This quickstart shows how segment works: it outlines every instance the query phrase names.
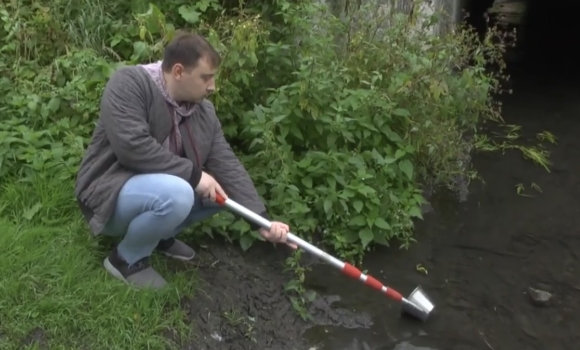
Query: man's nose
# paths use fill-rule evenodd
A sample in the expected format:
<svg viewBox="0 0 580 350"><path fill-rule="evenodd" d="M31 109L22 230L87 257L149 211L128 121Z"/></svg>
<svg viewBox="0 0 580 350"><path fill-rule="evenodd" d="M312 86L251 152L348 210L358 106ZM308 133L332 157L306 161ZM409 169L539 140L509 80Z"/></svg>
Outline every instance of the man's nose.
<svg viewBox="0 0 580 350"><path fill-rule="evenodd" d="M215 80L216 79L212 78L209 83L207 89L208 92L214 92L216 88L215 84Z"/></svg>

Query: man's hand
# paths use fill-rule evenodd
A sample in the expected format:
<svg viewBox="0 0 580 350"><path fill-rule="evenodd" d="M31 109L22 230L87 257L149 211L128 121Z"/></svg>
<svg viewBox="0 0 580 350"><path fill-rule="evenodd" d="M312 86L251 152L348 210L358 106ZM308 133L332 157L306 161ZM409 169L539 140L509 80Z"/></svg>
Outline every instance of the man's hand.
<svg viewBox="0 0 580 350"><path fill-rule="evenodd" d="M287 235L289 231L289 226L283 223L279 222L272 222L269 230L263 228L259 231L262 236L267 240L274 243L285 243L293 249L297 249L297 245L287 242Z"/></svg>
<svg viewBox="0 0 580 350"><path fill-rule="evenodd" d="M205 172L202 172L201 178L195 190L199 194L206 198L210 199L215 202L216 198L216 192L220 194L224 199L228 198L227 196L221 187L213 177Z"/></svg>

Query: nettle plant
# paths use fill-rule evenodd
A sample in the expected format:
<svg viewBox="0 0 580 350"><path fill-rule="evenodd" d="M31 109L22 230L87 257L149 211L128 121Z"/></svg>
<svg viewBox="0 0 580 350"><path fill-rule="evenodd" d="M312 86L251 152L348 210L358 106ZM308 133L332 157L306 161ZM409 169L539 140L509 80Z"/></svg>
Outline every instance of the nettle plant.
<svg viewBox="0 0 580 350"><path fill-rule="evenodd" d="M491 102L491 95L500 86L497 73L486 70L486 64L500 57L502 46L479 41L469 32L451 32L438 37L431 34L439 14L435 13L416 26L416 18L402 15L391 16L389 28L382 28L382 18L364 22L365 26L354 27L361 17L368 18L370 9L359 9L340 21L328 14L327 9L309 5L289 15L294 31L295 54L291 56L291 80L287 78L269 93L265 102L245 114L242 123L245 127L240 137L247 141L245 162L276 217L289 222L297 232L307 234L316 233L344 259L361 262L364 251L374 243L388 245L395 238L406 248L412 241L413 219L422 217L420 207L424 200L421 190L425 185L457 189L457 177L474 177L467 161L471 141L464 137L467 132L476 133L478 124L484 120L497 120L497 109ZM276 61L277 52L281 44L266 46L269 61ZM312 30L311 18L316 18L316 30ZM416 28L410 36L410 27Z"/></svg>

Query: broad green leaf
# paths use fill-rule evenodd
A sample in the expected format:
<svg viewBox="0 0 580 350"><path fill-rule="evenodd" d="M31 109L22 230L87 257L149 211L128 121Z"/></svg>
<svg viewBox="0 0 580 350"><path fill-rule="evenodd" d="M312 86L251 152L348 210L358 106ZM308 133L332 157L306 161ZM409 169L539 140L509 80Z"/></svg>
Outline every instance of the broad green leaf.
<svg viewBox="0 0 580 350"><path fill-rule="evenodd" d="M328 184L330 189L334 191L336 188L336 180L332 177L328 177L327 180Z"/></svg>
<svg viewBox="0 0 580 350"><path fill-rule="evenodd" d="M410 112L408 110L401 108L397 108L393 110L393 114L397 116L406 117L410 116Z"/></svg>
<svg viewBox="0 0 580 350"><path fill-rule="evenodd" d="M332 201L329 199L328 199L324 201L324 205L323 203L325 213L328 214L331 212L332 208Z"/></svg>
<svg viewBox="0 0 580 350"><path fill-rule="evenodd" d="M365 226L366 224L366 220L364 216L362 215L356 215L358 216L354 216L350 221L349 225L352 226Z"/></svg>
<svg viewBox="0 0 580 350"><path fill-rule="evenodd" d="M395 153L395 158L398 159L403 157L404 155L405 157L406 152L403 150L402 149L398 149Z"/></svg>
<svg viewBox="0 0 580 350"><path fill-rule="evenodd" d="M375 194L376 192L376 190L371 187L365 185L361 187L358 190L359 193L364 195L367 196L371 194Z"/></svg>
<svg viewBox="0 0 580 350"><path fill-rule="evenodd" d="M381 130L389 139L390 140L394 142L401 142L402 140L403 139L386 124L381 127Z"/></svg>
<svg viewBox="0 0 580 350"><path fill-rule="evenodd" d="M421 204L422 203L427 203L427 202L423 196L419 194L414 194L413 197L417 203Z"/></svg>
<svg viewBox="0 0 580 350"><path fill-rule="evenodd" d="M272 119L273 124L274 123L278 123L287 117L287 115L282 115L278 116Z"/></svg>
<svg viewBox="0 0 580 350"><path fill-rule="evenodd" d="M183 5L179 7L178 11L182 18L187 22L191 24L195 24L199 21L200 13L196 11L194 7L192 6Z"/></svg>
<svg viewBox="0 0 580 350"><path fill-rule="evenodd" d="M133 44L133 55L132 57L140 58L146 54L148 50L148 46L145 42L141 41L138 41Z"/></svg>
<svg viewBox="0 0 580 350"><path fill-rule="evenodd" d="M374 237L374 242L385 246L389 246L389 244L386 235L379 234L375 234Z"/></svg>
<svg viewBox="0 0 580 350"><path fill-rule="evenodd" d="M62 100L58 97L52 97L50 101L48 102L47 106L50 111L54 113L55 112L59 109L61 101Z"/></svg>
<svg viewBox="0 0 580 350"><path fill-rule="evenodd" d="M399 169L407 176L409 180L412 180L413 178L413 167L412 163L408 160L404 160L400 162L399 163Z"/></svg>
<svg viewBox="0 0 580 350"><path fill-rule="evenodd" d="M380 218L376 218L374 222L374 225L380 228L385 230L389 230L391 228L389 224L382 218L378 217Z"/></svg>
<svg viewBox="0 0 580 350"><path fill-rule="evenodd" d="M359 237L364 248L366 248L370 242L372 242L374 235L372 231L369 229L368 228L361 230L359 233Z"/></svg>
<svg viewBox="0 0 580 350"><path fill-rule="evenodd" d="M249 235L245 234L247 235L243 235L240 239L240 245L243 251L247 251L252 245L254 241L254 238Z"/></svg>
<svg viewBox="0 0 580 350"><path fill-rule="evenodd" d="M298 291L300 286L299 285L298 280L294 279L292 279L284 286L284 290L287 291Z"/></svg>
<svg viewBox="0 0 580 350"><path fill-rule="evenodd" d="M302 184L308 188L312 188L312 179L309 177L303 177L301 180Z"/></svg>
<svg viewBox="0 0 580 350"><path fill-rule="evenodd" d="M353 206L357 212L358 213L360 213L362 210L364 205L362 201L358 200L356 200L355 202L354 200Z"/></svg>
<svg viewBox="0 0 580 350"><path fill-rule="evenodd" d="M344 236L345 242L351 244L357 242L359 238L358 233L358 231L352 230L345 230Z"/></svg>
<svg viewBox="0 0 580 350"><path fill-rule="evenodd" d="M297 167L302 168L307 168L312 162L312 157L305 157L302 159L297 163L296 164Z"/></svg>
<svg viewBox="0 0 580 350"><path fill-rule="evenodd" d="M290 132L301 141L304 141L304 138L301 131L300 130L296 125L292 124L290 128Z"/></svg>
<svg viewBox="0 0 580 350"><path fill-rule="evenodd" d="M420 208L416 206L413 206L409 211L409 215L413 217L417 217L418 218L423 219L422 213Z"/></svg>
<svg viewBox="0 0 580 350"><path fill-rule="evenodd" d="M197 8L202 12L205 12L209 6L210 4L210 0L201 0L196 3Z"/></svg>

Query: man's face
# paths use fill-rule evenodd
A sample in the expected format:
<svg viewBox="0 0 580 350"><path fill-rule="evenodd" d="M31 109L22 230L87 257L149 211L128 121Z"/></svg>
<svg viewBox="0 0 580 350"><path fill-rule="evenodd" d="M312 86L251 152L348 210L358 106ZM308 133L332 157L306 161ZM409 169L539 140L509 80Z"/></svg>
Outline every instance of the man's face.
<svg viewBox="0 0 580 350"><path fill-rule="evenodd" d="M207 60L202 58L194 69L186 70L181 64L177 64L173 67L172 74L172 79L174 82L172 89L174 99L178 102L189 102L198 103L215 91L215 76L217 69L212 67Z"/></svg>

